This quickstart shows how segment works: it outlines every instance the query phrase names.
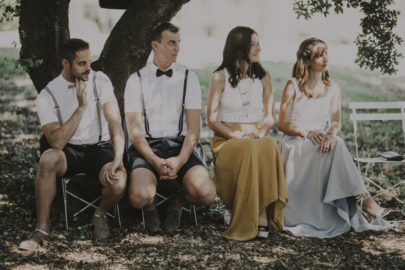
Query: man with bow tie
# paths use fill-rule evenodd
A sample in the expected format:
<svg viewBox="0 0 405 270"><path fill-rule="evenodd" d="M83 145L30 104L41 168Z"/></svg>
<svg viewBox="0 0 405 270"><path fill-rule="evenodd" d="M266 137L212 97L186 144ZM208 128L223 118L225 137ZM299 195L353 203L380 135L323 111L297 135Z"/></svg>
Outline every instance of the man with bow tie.
<svg viewBox="0 0 405 270"><path fill-rule="evenodd" d="M156 27L151 35L151 46L154 52L153 62L130 76L125 89L125 112L129 138L132 144L128 151L130 176L129 193L130 203L136 208L144 208L145 228L151 232L159 231L161 223L154 202L157 184L161 181L179 181L184 187L184 192L180 193L170 201L163 224L164 229L169 232L174 232L179 226L182 206L187 203L208 205L214 201L216 194L215 186L208 173L201 158L194 150L199 137L201 106L201 91L198 79L194 72L190 72L181 66L175 64L180 48L180 36L178 27L170 23L163 23Z"/></svg>
<svg viewBox="0 0 405 270"><path fill-rule="evenodd" d="M104 239L108 237L109 231L105 213L110 209L121 199L124 194L127 176L122 161L125 143L119 110L111 82L104 73L91 70L90 65L91 54L88 43L80 39L70 39L61 46L61 61L63 69L60 75L55 78L41 91L36 100L36 106L44 136L41 140L41 157L35 182L37 225L34 232L24 241L19 246L23 249L38 249L43 241L49 241L49 218L51 205L56 193L56 178L82 173L92 175L102 187L102 199L93 217L95 239Z"/></svg>

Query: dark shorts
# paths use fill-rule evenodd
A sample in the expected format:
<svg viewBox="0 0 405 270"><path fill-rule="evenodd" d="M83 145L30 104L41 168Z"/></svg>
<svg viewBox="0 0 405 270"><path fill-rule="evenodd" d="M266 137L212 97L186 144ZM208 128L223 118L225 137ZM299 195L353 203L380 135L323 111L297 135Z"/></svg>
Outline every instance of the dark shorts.
<svg viewBox="0 0 405 270"><path fill-rule="evenodd" d="M110 162L114 160L114 155L113 146L111 141L105 141L95 144L79 145L67 144L62 150L65 154L67 162L67 170L64 176L69 176L74 175L80 173L85 173L89 175L94 176L98 179L99 174L101 170L105 164ZM47 147L45 142L45 146L41 145L41 152L43 152L51 147Z"/></svg>
<svg viewBox="0 0 405 270"><path fill-rule="evenodd" d="M174 156L178 156L181 150L182 144L185 137L171 137L169 138L147 139L149 145L154 153L161 158L167 159ZM159 180L160 175L154 167L146 161L142 155L136 151L132 144L128 150L128 171L132 172L134 170L138 168L145 168L153 172L157 179ZM187 171L193 167L198 165L205 166L202 158L198 155L196 151L193 151L190 156L186 163L182 166L177 175L178 175L177 181L182 182L182 180Z"/></svg>

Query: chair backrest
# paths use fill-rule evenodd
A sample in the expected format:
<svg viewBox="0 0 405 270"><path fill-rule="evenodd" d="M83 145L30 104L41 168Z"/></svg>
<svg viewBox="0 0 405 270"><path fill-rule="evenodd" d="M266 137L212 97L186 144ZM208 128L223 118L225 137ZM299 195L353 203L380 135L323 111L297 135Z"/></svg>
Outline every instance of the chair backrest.
<svg viewBox="0 0 405 270"><path fill-rule="evenodd" d="M359 158L358 143L358 130L357 121L378 121L376 120L385 121L398 120L402 121L402 127L404 139L405 144L405 101L399 101L397 102L353 102L349 103L349 107L351 110L350 116L350 120L353 121L354 133L355 138L356 154L357 158ZM390 110L390 112L380 112L383 110ZM391 112L393 108L396 112ZM374 111L379 110L376 112ZM372 110L372 112L369 111Z"/></svg>

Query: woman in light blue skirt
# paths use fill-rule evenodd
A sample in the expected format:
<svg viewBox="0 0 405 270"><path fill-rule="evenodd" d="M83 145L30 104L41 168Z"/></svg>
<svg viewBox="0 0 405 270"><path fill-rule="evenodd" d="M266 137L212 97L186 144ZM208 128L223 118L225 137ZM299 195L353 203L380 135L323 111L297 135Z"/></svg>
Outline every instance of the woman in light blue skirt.
<svg viewBox="0 0 405 270"><path fill-rule="evenodd" d="M292 77L287 83L283 92L278 123L278 127L284 134L280 143L280 148L284 167L289 200L285 208L284 229L297 236L324 238L334 237L348 231L352 228L358 232L369 230L385 230L390 228L394 225L382 219L389 214L390 210L382 208L371 198L355 165L342 139L336 136L340 128L341 96L340 90L337 84L330 81L327 69L328 60L326 43L316 38L311 38L302 42L297 52L297 61L293 68Z"/></svg>

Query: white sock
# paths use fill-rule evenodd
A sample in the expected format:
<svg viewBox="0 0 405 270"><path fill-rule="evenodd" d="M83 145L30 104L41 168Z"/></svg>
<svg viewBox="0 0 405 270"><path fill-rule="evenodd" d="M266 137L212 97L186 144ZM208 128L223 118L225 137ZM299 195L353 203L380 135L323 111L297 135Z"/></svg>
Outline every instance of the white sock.
<svg viewBox="0 0 405 270"><path fill-rule="evenodd" d="M99 215L95 213L94 216L97 217L105 217L105 214Z"/></svg>
<svg viewBox="0 0 405 270"><path fill-rule="evenodd" d="M35 229L35 231L37 231L47 236L49 236L49 232L47 232L43 230L39 229Z"/></svg>

